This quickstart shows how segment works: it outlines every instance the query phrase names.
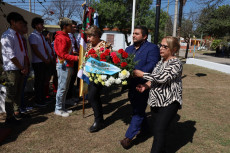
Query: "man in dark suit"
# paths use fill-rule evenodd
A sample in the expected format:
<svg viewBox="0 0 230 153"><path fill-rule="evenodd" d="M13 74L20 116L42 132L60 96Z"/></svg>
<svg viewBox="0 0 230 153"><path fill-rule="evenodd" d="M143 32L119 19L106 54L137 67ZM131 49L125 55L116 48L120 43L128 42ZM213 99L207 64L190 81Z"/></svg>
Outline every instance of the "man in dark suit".
<svg viewBox="0 0 230 153"><path fill-rule="evenodd" d="M136 86L139 84L143 84L147 81L141 78L131 78L129 84L129 91L128 95L132 106L133 111L132 118L130 125L127 131L126 132L125 137L124 139L120 141L121 145L126 149L127 149L131 146L131 142L134 136L135 136L140 132L145 131L148 129L148 125L145 112L147 106L147 102L149 94L149 90L144 91L146 92L141 93L136 90ZM133 36L133 40L134 44L125 49L128 54L135 54L135 56L134 60L138 62L135 68L144 72L151 73L157 63L160 59L160 54L158 46L154 44L147 41L148 34L148 30L146 27L142 26L138 26L134 28Z"/></svg>

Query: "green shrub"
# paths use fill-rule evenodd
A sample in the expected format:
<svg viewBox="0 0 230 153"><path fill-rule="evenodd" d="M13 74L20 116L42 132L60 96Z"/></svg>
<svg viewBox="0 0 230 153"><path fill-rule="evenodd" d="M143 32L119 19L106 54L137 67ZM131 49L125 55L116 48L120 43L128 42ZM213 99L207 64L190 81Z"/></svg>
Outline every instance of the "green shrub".
<svg viewBox="0 0 230 153"><path fill-rule="evenodd" d="M213 40L211 47L212 50L216 50L217 47L221 44L222 40L218 39L214 39L216 40Z"/></svg>

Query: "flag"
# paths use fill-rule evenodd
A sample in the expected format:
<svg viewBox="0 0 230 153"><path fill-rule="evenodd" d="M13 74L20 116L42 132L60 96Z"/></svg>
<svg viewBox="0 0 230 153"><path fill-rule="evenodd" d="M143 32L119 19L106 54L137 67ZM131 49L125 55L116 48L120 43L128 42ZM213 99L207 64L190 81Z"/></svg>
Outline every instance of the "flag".
<svg viewBox="0 0 230 153"><path fill-rule="evenodd" d="M84 8L84 12L83 23L81 33L80 45L79 52L79 63L78 70L80 70L80 68L83 62L84 54L86 52L87 44L86 46L87 41L87 37L85 33L86 29L90 27L92 24L92 14L94 11L95 10L91 7L88 7L88 9L85 3L83 3L82 6ZM83 78L81 79L80 80L79 93L79 97L80 97L84 96L82 95L88 92L87 91L88 88L86 83L84 83Z"/></svg>

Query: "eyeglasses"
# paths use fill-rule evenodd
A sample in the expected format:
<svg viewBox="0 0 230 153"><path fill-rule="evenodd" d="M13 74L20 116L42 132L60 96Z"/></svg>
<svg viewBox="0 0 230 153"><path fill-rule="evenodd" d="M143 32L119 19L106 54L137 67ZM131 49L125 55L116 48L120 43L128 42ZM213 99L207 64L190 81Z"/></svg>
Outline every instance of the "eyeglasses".
<svg viewBox="0 0 230 153"><path fill-rule="evenodd" d="M163 47L164 49L168 49L169 47L170 46L159 44L158 45L159 48Z"/></svg>

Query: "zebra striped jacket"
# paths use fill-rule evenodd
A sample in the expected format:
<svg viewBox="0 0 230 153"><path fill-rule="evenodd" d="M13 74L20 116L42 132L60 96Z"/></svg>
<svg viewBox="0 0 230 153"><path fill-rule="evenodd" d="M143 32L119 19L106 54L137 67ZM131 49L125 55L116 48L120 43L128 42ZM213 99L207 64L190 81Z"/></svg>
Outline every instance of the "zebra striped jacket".
<svg viewBox="0 0 230 153"><path fill-rule="evenodd" d="M181 78L183 66L180 60L176 58L174 58L164 62L161 60L159 61L151 74L149 73L144 73L143 78L147 80L151 81L151 88L149 94L148 104L152 107L164 107L176 101L180 103L181 106L182 104L182 80Z"/></svg>

